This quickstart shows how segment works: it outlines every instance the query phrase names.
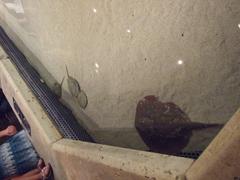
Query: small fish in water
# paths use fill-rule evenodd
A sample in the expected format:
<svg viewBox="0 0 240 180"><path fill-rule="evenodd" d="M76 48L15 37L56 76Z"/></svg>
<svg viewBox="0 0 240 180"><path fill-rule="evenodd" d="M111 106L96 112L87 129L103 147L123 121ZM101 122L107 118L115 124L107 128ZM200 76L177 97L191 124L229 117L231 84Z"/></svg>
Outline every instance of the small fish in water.
<svg viewBox="0 0 240 180"><path fill-rule="evenodd" d="M70 92L70 93L73 97L77 98L81 91L81 88L77 80L74 78L70 76L66 65L67 78L68 76L67 80L68 88Z"/></svg>
<svg viewBox="0 0 240 180"><path fill-rule="evenodd" d="M77 100L77 102L81 108L85 109L87 107L88 103L88 101L86 93L82 90L79 94L76 100Z"/></svg>

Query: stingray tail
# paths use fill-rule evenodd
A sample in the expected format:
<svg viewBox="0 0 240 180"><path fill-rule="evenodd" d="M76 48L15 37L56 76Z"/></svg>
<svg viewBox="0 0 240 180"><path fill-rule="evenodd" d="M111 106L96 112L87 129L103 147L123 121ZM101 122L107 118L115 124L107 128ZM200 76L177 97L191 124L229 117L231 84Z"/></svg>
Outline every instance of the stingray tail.
<svg viewBox="0 0 240 180"><path fill-rule="evenodd" d="M223 127L223 124L218 124L216 123L210 124L195 122L190 122L192 123L188 123L184 124L185 128L188 129L196 130L200 129L213 128L219 128Z"/></svg>
<svg viewBox="0 0 240 180"><path fill-rule="evenodd" d="M60 84L61 88L62 87L65 77L66 76L64 76Z"/></svg>
<svg viewBox="0 0 240 180"><path fill-rule="evenodd" d="M66 69L67 76L69 77L69 74L68 70L67 65L65 65Z"/></svg>

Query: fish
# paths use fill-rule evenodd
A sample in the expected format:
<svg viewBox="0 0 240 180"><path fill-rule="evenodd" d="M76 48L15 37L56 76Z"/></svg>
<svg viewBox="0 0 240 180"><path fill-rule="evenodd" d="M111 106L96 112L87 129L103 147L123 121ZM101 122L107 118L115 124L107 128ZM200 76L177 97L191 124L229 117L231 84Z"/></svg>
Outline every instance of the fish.
<svg viewBox="0 0 240 180"><path fill-rule="evenodd" d="M86 93L82 90L79 94L76 100L80 107L84 109L87 107L88 103L88 99Z"/></svg>
<svg viewBox="0 0 240 180"><path fill-rule="evenodd" d="M75 98L77 98L81 91L81 89L80 85L76 79L69 75L68 69L66 65L67 79L67 83L70 94Z"/></svg>
<svg viewBox="0 0 240 180"><path fill-rule="evenodd" d="M60 84L58 83L55 84L55 93L59 99L62 97L62 87L65 77L65 75L62 79L61 83Z"/></svg>
<svg viewBox="0 0 240 180"><path fill-rule="evenodd" d="M149 148L150 151L172 155L175 155L181 152L188 144L192 135L192 131L200 131L204 129L222 128L224 124L210 123L192 122L188 116L182 109L172 102L162 103L155 95L150 95L139 101L136 109L135 122L135 126L138 132L142 139Z"/></svg>

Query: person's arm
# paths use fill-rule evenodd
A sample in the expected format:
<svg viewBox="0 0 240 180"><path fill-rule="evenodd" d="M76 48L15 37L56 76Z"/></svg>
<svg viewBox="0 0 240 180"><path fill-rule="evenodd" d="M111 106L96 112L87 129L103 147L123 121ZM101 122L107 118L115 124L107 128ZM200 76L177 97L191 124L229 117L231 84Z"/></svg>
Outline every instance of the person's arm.
<svg viewBox="0 0 240 180"><path fill-rule="evenodd" d="M5 135L6 137L5 133L5 129L1 131L0 132L0 138L4 137Z"/></svg>
<svg viewBox="0 0 240 180"><path fill-rule="evenodd" d="M17 131L15 126L11 125L9 126L5 129L1 131L0 132L0 138L7 136L11 136L16 134Z"/></svg>

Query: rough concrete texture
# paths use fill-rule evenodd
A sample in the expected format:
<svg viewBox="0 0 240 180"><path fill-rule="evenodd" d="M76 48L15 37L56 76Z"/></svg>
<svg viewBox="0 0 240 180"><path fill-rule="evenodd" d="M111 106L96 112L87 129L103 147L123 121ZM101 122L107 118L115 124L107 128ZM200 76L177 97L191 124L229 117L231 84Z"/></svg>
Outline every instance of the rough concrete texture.
<svg viewBox="0 0 240 180"><path fill-rule="evenodd" d="M101 179L112 180L110 179L118 180L122 179L127 180L166 180L175 179L179 175L184 174L188 168L193 164L193 160L171 156L157 154L153 153L130 150L122 148L116 148L108 146L92 144L83 142L75 141L65 139L54 143L53 148L53 158L59 162L59 167L64 166L69 168L63 168L61 173L66 174L69 180L78 178L76 179L93 180L103 180ZM79 167L77 168L71 168L72 167Z"/></svg>
<svg viewBox="0 0 240 180"><path fill-rule="evenodd" d="M65 65L67 65L70 73L76 78L88 96L88 105L84 112L92 121L93 127L110 128L130 128L134 126L134 119L137 102L145 96L153 94L159 96L161 101L171 101L177 104L188 114L192 121L219 123L225 123L240 105L240 83L239 79L240 71L240 0L197 1L191 0L133 0L129 1L113 0L75 0L67 1L63 0L55 1L44 0L40 1L24 0L2 0L0 4L0 16L5 27L9 27L13 33L9 33L19 47L29 58L46 81L51 80L49 73L59 84L65 74ZM69 103L71 99L67 95L62 98ZM63 86L65 92L68 92L66 81ZM81 111L75 106L74 112ZM31 59L31 53L36 57ZM54 88L54 79L51 84ZM16 36L22 41L16 40Z"/></svg>
<svg viewBox="0 0 240 180"><path fill-rule="evenodd" d="M207 148L197 161L190 167L186 174L188 180L200 180L204 179L211 180L216 179L220 180L233 179L239 179L240 175L239 171L240 167L240 161L239 163L240 157L240 135L239 131L240 127L240 108L224 127L221 131Z"/></svg>

